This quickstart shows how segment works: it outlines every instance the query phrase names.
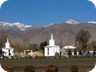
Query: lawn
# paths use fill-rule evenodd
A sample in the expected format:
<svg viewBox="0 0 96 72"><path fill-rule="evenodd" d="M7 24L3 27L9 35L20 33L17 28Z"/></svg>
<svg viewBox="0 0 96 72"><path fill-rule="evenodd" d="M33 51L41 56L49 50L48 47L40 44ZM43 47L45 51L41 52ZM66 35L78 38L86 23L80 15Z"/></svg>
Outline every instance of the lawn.
<svg viewBox="0 0 96 72"><path fill-rule="evenodd" d="M45 58L47 59L43 58L30 59L26 58L28 59L2 59L4 60L1 59L0 61L3 67L4 66L10 66L14 68L14 72L23 72L25 66L27 65L31 65L35 67L36 71L37 72L45 72L46 71L46 67L49 65L55 65L59 67L59 72L70 72L70 67L73 65L77 65L79 68L80 72L87 72L91 70L94 66L96 62L96 57L80 57L78 58L74 57L76 58L70 57L72 58Z"/></svg>

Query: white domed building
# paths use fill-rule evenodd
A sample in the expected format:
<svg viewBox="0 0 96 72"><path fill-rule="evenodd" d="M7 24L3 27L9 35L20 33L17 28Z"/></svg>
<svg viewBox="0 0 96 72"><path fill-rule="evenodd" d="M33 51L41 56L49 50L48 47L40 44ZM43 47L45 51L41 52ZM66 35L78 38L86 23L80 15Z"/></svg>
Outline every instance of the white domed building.
<svg viewBox="0 0 96 72"><path fill-rule="evenodd" d="M7 43L6 41L5 46L6 47L2 48L3 53L4 51L4 56L10 57L8 56L14 56L14 47L13 49L10 45L9 39L7 37Z"/></svg>
<svg viewBox="0 0 96 72"><path fill-rule="evenodd" d="M55 40L53 38L53 34L51 34L51 39L49 41L49 45L47 46L45 46L44 51L44 56L55 56L57 52L59 55L60 53L60 47L57 45L55 45Z"/></svg>

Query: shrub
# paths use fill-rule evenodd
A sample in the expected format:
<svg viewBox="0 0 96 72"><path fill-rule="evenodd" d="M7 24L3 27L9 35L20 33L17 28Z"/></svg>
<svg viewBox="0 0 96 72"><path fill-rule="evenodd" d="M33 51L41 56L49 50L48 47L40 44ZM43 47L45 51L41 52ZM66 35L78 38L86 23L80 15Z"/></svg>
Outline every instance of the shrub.
<svg viewBox="0 0 96 72"><path fill-rule="evenodd" d="M4 70L8 72L14 72L14 69L11 67L7 66L3 68L5 69Z"/></svg>
<svg viewBox="0 0 96 72"><path fill-rule="evenodd" d="M26 66L25 65L24 72L35 72L35 68L32 66Z"/></svg>
<svg viewBox="0 0 96 72"><path fill-rule="evenodd" d="M71 68L71 72L79 72L78 69L79 71L79 67L75 65L74 64Z"/></svg>
<svg viewBox="0 0 96 72"><path fill-rule="evenodd" d="M45 72L58 72L58 67L53 65L50 65L47 67L47 71Z"/></svg>

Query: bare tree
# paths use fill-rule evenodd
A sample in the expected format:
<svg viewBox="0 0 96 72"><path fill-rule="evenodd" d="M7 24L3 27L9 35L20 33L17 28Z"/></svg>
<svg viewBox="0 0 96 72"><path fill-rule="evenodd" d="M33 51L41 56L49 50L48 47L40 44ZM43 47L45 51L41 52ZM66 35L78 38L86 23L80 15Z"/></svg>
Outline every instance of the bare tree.
<svg viewBox="0 0 96 72"><path fill-rule="evenodd" d="M39 45L37 44L30 44L29 50L30 49L32 49L34 51L38 51L39 49Z"/></svg>
<svg viewBox="0 0 96 72"><path fill-rule="evenodd" d="M94 51L96 51L96 41L92 41L91 46Z"/></svg>
<svg viewBox="0 0 96 72"><path fill-rule="evenodd" d="M76 35L75 40L76 44L77 42L79 46L80 44L80 46L84 51L87 47L87 44L91 36L90 32L87 30L80 30Z"/></svg>

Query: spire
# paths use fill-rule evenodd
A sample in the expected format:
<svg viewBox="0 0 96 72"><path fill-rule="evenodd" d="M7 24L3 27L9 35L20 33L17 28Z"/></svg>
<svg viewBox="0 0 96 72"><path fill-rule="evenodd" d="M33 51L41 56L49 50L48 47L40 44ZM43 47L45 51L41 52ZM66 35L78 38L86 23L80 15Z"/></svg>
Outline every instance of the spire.
<svg viewBox="0 0 96 72"><path fill-rule="evenodd" d="M10 43L8 37L7 40L5 44L5 48L10 48Z"/></svg>
<svg viewBox="0 0 96 72"><path fill-rule="evenodd" d="M53 38L53 33L51 33L51 39L49 41L49 46L54 46L55 44L55 40Z"/></svg>
<svg viewBox="0 0 96 72"><path fill-rule="evenodd" d="M53 40L53 33L51 33L51 40Z"/></svg>
<svg viewBox="0 0 96 72"><path fill-rule="evenodd" d="M7 37L7 43L9 43L9 39Z"/></svg>

